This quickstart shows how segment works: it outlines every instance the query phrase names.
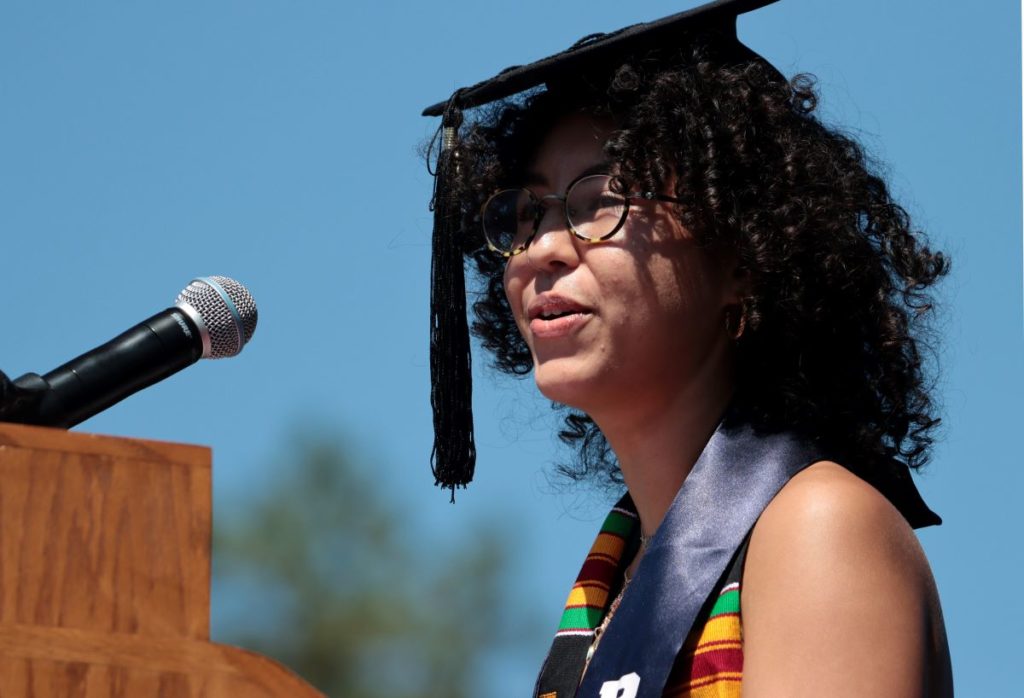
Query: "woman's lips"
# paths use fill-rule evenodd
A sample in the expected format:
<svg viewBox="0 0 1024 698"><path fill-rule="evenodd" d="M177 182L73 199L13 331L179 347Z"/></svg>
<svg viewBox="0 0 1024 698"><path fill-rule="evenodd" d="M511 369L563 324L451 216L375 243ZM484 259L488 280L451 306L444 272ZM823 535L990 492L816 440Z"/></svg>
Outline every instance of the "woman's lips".
<svg viewBox="0 0 1024 698"><path fill-rule="evenodd" d="M585 305L568 296L564 296L556 292L545 292L532 299L526 308L530 330L534 338L559 338L572 334L589 321L593 314L592 310Z"/></svg>
<svg viewBox="0 0 1024 698"><path fill-rule="evenodd" d="M531 320L529 325L532 335L536 338L558 338L567 336L578 330L581 326L588 322L592 315L589 311L582 310L548 318L536 317Z"/></svg>

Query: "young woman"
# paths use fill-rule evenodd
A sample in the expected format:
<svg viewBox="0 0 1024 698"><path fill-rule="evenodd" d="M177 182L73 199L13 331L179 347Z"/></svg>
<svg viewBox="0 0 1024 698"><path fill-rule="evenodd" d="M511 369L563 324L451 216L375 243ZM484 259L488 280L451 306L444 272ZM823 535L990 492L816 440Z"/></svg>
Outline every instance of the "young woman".
<svg viewBox="0 0 1024 698"><path fill-rule="evenodd" d="M654 41L634 41L543 77L546 87L527 96L501 102L462 129L457 145L450 145L445 194L464 212L458 249L472 259L484 285L472 327L499 367L512 374L532 372L541 393L568 408L562 438L580 449L574 477L622 481L629 492L608 517L573 589L535 694L544 698L565 696L942 696L952 693L941 607L925 557L910 527L939 522L913 490L907 467L918 467L929 455L930 431L937 421L922 370L920 329L930 307L929 287L947 271L944 257L929 250L854 142L815 119L816 92L806 76L789 80L738 42L722 22L685 18L668 35L663 29L641 28ZM733 5L731 17L755 3L712 3L713 20L722 5ZM445 106L449 126L460 92Z"/></svg>

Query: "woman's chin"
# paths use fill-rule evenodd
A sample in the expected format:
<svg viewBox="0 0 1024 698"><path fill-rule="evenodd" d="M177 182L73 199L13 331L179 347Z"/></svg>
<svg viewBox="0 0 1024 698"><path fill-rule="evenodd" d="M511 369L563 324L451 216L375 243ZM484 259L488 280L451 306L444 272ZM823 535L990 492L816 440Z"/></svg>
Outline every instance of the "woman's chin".
<svg viewBox="0 0 1024 698"><path fill-rule="evenodd" d="M587 370L587 367L577 365L569 359L557 359L535 364L534 376L537 387L544 396L550 400L586 411L585 405L593 401L599 382L593 370Z"/></svg>

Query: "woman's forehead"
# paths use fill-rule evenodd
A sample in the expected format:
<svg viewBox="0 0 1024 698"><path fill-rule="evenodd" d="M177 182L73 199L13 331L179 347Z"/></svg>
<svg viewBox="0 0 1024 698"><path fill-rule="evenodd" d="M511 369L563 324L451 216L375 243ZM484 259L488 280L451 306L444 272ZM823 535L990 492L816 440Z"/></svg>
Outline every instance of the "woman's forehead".
<svg viewBox="0 0 1024 698"><path fill-rule="evenodd" d="M605 145L614 128L609 121L577 113L559 119L541 140L532 160L526 166L523 177L525 185L541 185L554 187L567 186L571 181L587 174L608 173L612 167L605 152Z"/></svg>

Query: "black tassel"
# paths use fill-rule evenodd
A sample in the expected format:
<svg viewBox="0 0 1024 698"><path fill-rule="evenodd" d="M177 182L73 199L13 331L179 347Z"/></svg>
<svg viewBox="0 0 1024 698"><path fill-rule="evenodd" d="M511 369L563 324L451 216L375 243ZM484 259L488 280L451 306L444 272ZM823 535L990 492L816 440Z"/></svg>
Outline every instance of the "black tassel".
<svg viewBox="0 0 1024 698"><path fill-rule="evenodd" d="M452 503L456 487L465 487L474 475L476 455L473 431L471 359L467 316L464 265L461 240L462 207L455 184L459 166L458 131L462 119L457 92L448 102L441 127L442 141L435 172L434 196L431 205L434 215L431 274L431 324L430 333L431 403L433 410L434 436L431 463L436 485L451 489Z"/></svg>

